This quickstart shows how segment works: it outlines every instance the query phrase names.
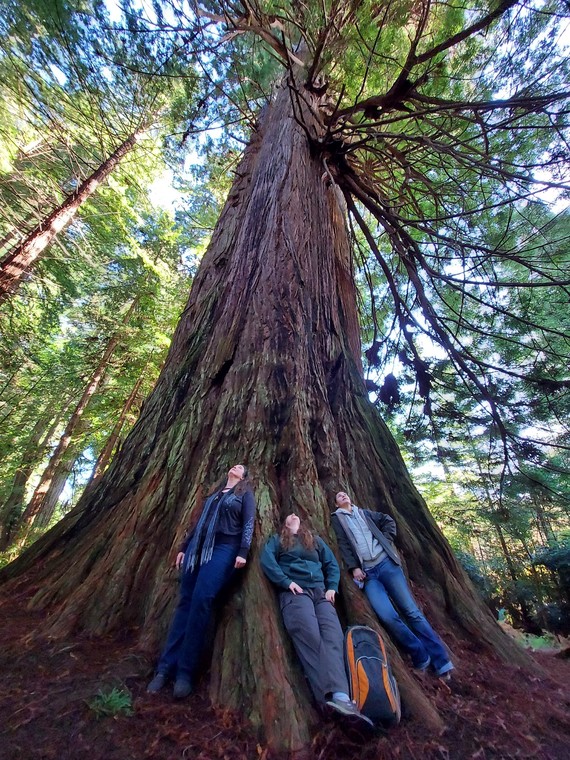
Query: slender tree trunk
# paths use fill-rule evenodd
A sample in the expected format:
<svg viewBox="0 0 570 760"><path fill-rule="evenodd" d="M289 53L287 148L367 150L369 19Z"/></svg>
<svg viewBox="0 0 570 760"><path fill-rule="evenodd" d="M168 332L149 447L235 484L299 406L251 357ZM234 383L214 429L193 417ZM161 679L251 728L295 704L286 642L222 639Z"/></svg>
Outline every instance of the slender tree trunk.
<svg viewBox="0 0 570 760"><path fill-rule="evenodd" d="M542 579L540 574L533 563L533 553L525 540L522 536L518 536L528 560L528 571L533 580L534 588L535 592L534 595L539 605L544 604L544 589ZM533 549L536 550L536 545Z"/></svg>
<svg viewBox="0 0 570 760"><path fill-rule="evenodd" d="M124 404L118 419L114 426L112 431L102 449L94 466L92 475L87 485L89 487L98 480L108 465L124 425L133 405L137 399L138 394L143 380L143 374L140 375Z"/></svg>
<svg viewBox="0 0 570 760"><path fill-rule="evenodd" d="M540 499L533 492L532 496L537 522L537 527L545 544L554 536L551 526L548 521Z"/></svg>
<svg viewBox="0 0 570 760"><path fill-rule="evenodd" d="M118 330L111 338L108 343L98 365L92 374L71 416L56 448L53 453L36 489L22 517L21 523L25 533L29 532L36 522L44 509L53 511L51 493L54 477L72 440L74 434L92 397L97 391L103 379L110 360L121 338L121 334ZM138 298L135 297L122 321L123 326L127 324L138 302ZM46 524L45 519L39 518L40 525Z"/></svg>
<svg viewBox="0 0 570 760"><path fill-rule="evenodd" d="M0 267L0 304L10 296L15 291L34 263L56 236L74 217L81 206L99 187L133 148L141 134L135 132L125 140L101 165L98 169L94 172L56 209L44 220L8 255L3 260Z"/></svg>
<svg viewBox="0 0 570 760"><path fill-rule="evenodd" d="M419 589L427 612L452 649L460 637L492 650L511 662L529 661L499 628L469 582L410 479L394 439L369 400L362 377L356 291L351 269L350 244L343 209L336 192L323 181L324 165L311 153L306 133L296 120L288 87L281 88L246 151L210 245L202 261L163 370L131 433L97 484L63 520L0 574L37 588L32 605L52 610L47 627L52 635L83 628L98 634L139 625L141 646L157 655L176 600L171 568L175 550L190 519L196 519L206 490L232 463L246 461L255 476L258 513L254 546L238 587L225 606L215 640L210 683L211 699L241 710L263 727L269 746L295 750L307 744L315 717L279 617L275 594L259 568L258 553L265 538L278 529L284 516L294 510L335 547L329 516L338 489L349 491L356 503L393 514L399 526L398 542L413 584ZM417 719L442 727L437 712L393 646L389 646L406 705ZM345 622L378 623L365 598L343 572L339 610ZM319 106L318 96L306 90L294 107ZM306 112L307 128L318 135L323 127Z"/></svg>
<svg viewBox="0 0 570 760"><path fill-rule="evenodd" d="M477 533L476 535L476 542L480 561L483 568L487 569L488 565L486 558L484 554L479 535Z"/></svg>
<svg viewBox="0 0 570 760"><path fill-rule="evenodd" d="M510 576L514 583L516 583L518 579L518 574L505 538L503 530L499 524L494 525L499 541L503 555L505 559Z"/></svg>
<svg viewBox="0 0 570 760"><path fill-rule="evenodd" d="M530 610L526 601L517 588L519 575L506 541L503 530L499 524L495 524L495 528L507 566L509 574L513 582L514 595L520 608L521 622L525 630L540 635L542 632L539 626L533 621Z"/></svg>
<svg viewBox="0 0 570 760"><path fill-rule="evenodd" d="M48 526L54 514L61 495L71 472L80 453L80 451L71 452L68 450L63 458L59 463L53 475L48 491L46 492L42 501L41 508L37 515L33 525L35 530L45 530Z"/></svg>
<svg viewBox="0 0 570 760"><path fill-rule="evenodd" d="M23 454L21 462L15 474L10 494L0 509L0 551L4 551L11 543L14 530L19 521L24 508L24 501L26 488L33 471L43 457L50 440L58 426L65 409L53 419L51 415L45 414L36 422L27 446Z"/></svg>

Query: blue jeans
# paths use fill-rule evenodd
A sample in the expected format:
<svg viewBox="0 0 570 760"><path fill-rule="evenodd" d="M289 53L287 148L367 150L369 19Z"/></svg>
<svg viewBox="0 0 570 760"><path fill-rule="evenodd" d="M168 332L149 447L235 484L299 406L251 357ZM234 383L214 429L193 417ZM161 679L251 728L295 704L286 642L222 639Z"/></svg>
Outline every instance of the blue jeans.
<svg viewBox="0 0 570 760"><path fill-rule="evenodd" d="M184 678L191 681L198 664L203 647L206 632L215 598L227 584L234 572L234 565L238 549L234 545L214 545L213 555L210 561L197 567L192 571L187 570L183 573L179 600L164 649L157 668L158 673Z"/></svg>
<svg viewBox="0 0 570 760"><path fill-rule="evenodd" d="M426 662L429 656L436 671L449 662L449 656L445 646L418 607L412 595L401 567L389 558L386 558L376 566L366 571L367 578L364 589L366 596L381 622L391 635L412 658L413 665L417 667Z"/></svg>

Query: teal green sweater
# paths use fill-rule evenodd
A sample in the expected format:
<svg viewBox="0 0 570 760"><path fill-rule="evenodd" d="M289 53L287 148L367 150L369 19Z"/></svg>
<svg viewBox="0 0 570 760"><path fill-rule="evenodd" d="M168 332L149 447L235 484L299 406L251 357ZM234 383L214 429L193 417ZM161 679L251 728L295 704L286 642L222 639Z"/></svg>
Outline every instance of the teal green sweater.
<svg viewBox="0 0 570 760"><path fill-rule="evenodd" d="M310 588L323 587L327 590L338 591L340 576L340 571L338 563L331 550L320 537L316 537L316 547L312 550L308 550L297 540L290 549L286 550L281 546L279 535L274 535L267 541L261 556L261 565L266 576L275 584L283 590L288 589L291 582L295 582L302 588Z"/></svg>

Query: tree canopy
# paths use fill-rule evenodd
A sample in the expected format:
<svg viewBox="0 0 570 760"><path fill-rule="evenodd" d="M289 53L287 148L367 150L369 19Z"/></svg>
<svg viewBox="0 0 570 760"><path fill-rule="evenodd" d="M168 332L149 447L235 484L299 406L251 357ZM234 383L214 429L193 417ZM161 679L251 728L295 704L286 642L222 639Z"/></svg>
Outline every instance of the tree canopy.
<svg viewBox="0 0 570 760"><path fill-rule="evenodd" d="M129 23L152 51L168 44L175 55L183 56L200 78L199 108L181 134L183 143L200 130L224 127L222 134L201 147L210 158L216 148L231 169L235 152L285 68L291 72L290 91L301 121L301 85L326 94L329 105L318 117L326 130L317 136L306 126L307 139L322 161L323 181L330 182L345 198L353 236L355 273L361 287L369 378L380 399L417 401L409 428L426 427L420 416L430 419L429 435L442 442L459 422L464 430L485 429L493 474L501 481L511 473L531 475L534 464L545 464L554 445L565 459L568 448L568 321L568 215L563 206L568 190L566 143L568 76L563 9L556 3L385 3L184 3L170 0L145 10L129 4L123 6ZM398 389L389 385L396 370Z"/></svg>

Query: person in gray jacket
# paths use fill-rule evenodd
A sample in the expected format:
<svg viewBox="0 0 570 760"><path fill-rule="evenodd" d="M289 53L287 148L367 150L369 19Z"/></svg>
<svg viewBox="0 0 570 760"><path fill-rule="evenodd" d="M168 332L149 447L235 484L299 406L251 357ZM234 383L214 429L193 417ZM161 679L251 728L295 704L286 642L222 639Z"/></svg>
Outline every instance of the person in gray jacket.
<svg viewBox="0 0 570 760"><path fill-rule="evenodd" d="M337 508L332 517L332 526L335 531L342 557L357 584L362 588L383 626L411 657L414 668L423 672L431 665L438 677L447 676L453 668L446 648L419 608L413 597L402 569L400 558L394 544L396 533L396 524L389 515L360 508L353 504L346 492L338 492L335 499Z"/></svg>
<svg viewBox="0 0 570 760"><path fill-rule="evenodd" d="M343 658L344 645L343 634L334 605L340 577L340 570L335 557L325 542L302 525L299 517L292 513L286 519L280 535L274 535L267 541L261 556L261 566L266 576L279 590L279 601L285 627L291 638L318 705L326 706L358 723L372 725L371 721L360 713L348 695L349 687Z"/></svg>

